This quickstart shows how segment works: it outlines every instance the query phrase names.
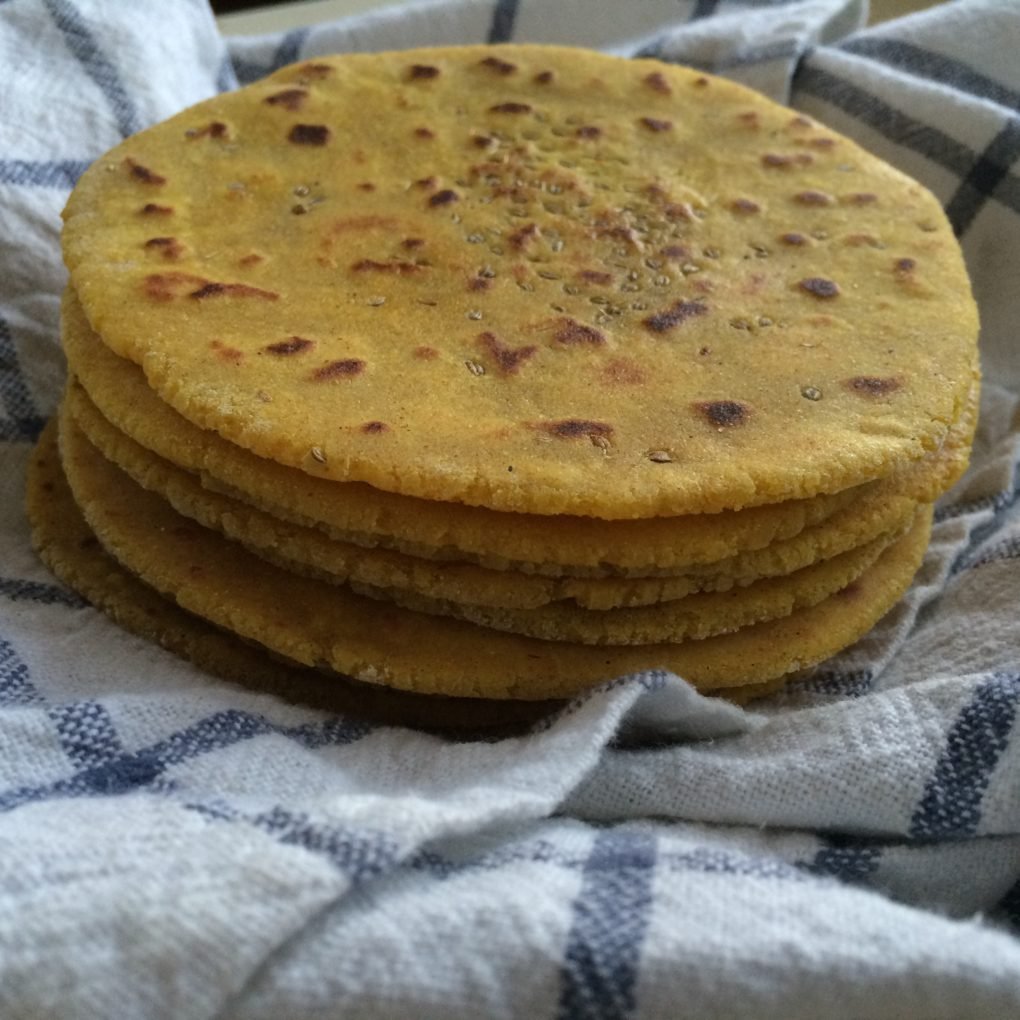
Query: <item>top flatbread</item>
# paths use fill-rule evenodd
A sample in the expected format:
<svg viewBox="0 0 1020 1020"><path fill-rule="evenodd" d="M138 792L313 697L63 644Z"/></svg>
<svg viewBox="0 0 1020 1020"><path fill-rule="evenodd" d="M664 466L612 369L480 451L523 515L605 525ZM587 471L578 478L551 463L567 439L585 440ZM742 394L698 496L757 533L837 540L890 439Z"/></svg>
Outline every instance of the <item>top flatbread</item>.
<svg viewBox="0 0 1020 1020"><path fill-rule="evenodd" d="M611 519L715 511L837 491L884 475L935 448L963 408L974 374L977 319L958 247L934 196L849 141L739 86L685 69L567 49L522 46L425 50L331 58L292 66L247 89L214 98L124 142L86 172L67 206L63 252L88 320L115 352L141 365L154 390L185 417L262 456L327 478L360 481L401 494L515 511L580 514Z"/></svg>

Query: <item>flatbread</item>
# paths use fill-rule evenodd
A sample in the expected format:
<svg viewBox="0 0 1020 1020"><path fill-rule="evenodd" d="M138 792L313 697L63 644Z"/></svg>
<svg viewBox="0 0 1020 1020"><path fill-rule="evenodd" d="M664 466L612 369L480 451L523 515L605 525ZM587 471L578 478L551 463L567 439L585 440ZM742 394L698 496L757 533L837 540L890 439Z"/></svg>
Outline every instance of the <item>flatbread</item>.
<svg viewBox="0 0 1020 1020"><path fill-rule="evenodd" d="M506 511L619 519L710 512L812 497L870 482L936 450L963 410L976 370L977 317L959 247L935 197L849 140L736 84L679 67L554 47L455 48L323 58L289 67L250 87L211 99L123 142L86 171L68 204L62 248L88 320L114 352L140 365L154 391L190 421L266 458L314 475L410 496Z"/></svg>
<svg viewBox="0 0 1020 1020"><path fill-rule="evenodd" d="M704 691L764 683L827 658L866 633L902 595L921 561L930 531L931 508L921 511L919 522L863 575L841 592L811 608L728 635L676 645L594 646L545 641L501 633L460 621L417 613L281 570L177 514L164 500L142 489L91 446L64 417L61 430L61 460L76 503L104 548L126 568L179 606L242 638L255 640L287 659L403 690L467 697L532 700L568 697L604 680L652 668L671 669Z"/></svg>
<svg viewBox="0 0 1020 1020"><path fill-rule="evenodd" d="M558 583L550 579L457 564L440 565L384 550L369 550L332 540L316 530L288 524L225 496L204 490L194 477L156 457L116 432L85 401L81 390L70 388L65 397L66 414L102 454L144 488L163 497L181 514L242 543L248 549L284 569L335 583L350 582L353 591L427 613L453 616L497 629L547 639L602 644L642 644L678 641L729 632L755 622L776 618L817 602L848 585L916 518L916 504L904 499L906 515L892 518L891 528L880 536L783 576L741 586L730 583L723 592L691 594L678 605L673 601L633 608L593 611L568 605L509 606L489 603L495 598L503 603L523 600L519 593Z"/></svg>
<svg viewBox="0 0 1020 1020"><path fill-rule="evenodd" d="M836 515L837 533L824 523L774 547L734 559L734 564L747 568L757 558L778 569L780 577L769 583L746 575L707 574L673 578L573 579L491 570L471 564L442 563L336 541L316 529L288 523L224 495L204 489L195 477L153 454L115 430L89 402L81 387L72 383L65 396L66 411L91 444L141 486L163 497L180 513L243 544L247 549L286 569L334 583L349 582L356 591L426 612L456 616L496 628L543 638L612 643L644 643L702 637L780 615L829 595L854 580L914 519L918 503L905 497L867 500ZM613 600L618 604L592 614L585 602ZM583 607L548 604L572 597ZM642 609L617 609L628 600ZM669 605L674 599L686 599L682 608Z"/></svg>
<svg viewBox="0 0 1020 1020"><path fill-rule="evenodd" d="M104 550L83 519L62 472L57 449L57 424L55 419L46 426L30 463L27 490L27 509L31 521L33 546L55 575L125 629L187 659L206 672L259 693L271 694L289 702L378 723L461 733L478 729L489 735L517 729L557 712L564 703L559 701L512 702L454 698L397 691L284 661L255 641L241 639L184 610L129 573ZM767 692L765 684L740 692L743 698L759 697Z"/></svg>
<svg viewBox="0 0 1020 1020"><path fill-rule="evenodd" d="M589 518L511 514L397 496L357 483L335 483L257 457L210 432L193 426L156 397L135 365L113 355L90 329L72 292L65 294L62 325L63 343L72 369L104 417L129 441L113 436L73 398L82 425L110 458L126 467L131 461L130 439L202 479L206 487L241 500L279 520L319 528L336 541L367 549L391 550L417 558L412 562L381 552L375 558L351 548L340 563L335 546L327 563L321 541L290 557L382 587L406 587L439 597L523 609L563 597L590 608L633 606L684 596L694 590L715 590L790 571L844 551L898 527L913 511L912 503L933 501L964 473L976 420L978 392L976 384L961 419L954 424L939 451L889 478L832 495L720 514L607 522ZM510 569L536 576L531 580L516 576L513 587L490 571ZM699 578L694 584L665 575L695 573ZM445 569L431 570L421 559L438 559ZM466 563L491 568L481 572L467 568ZM258 544L258 537L232 536Z"/></svg>
<svg viewBox="0 0 1020 1020"><path fill-rule="evenodd" d="M373 598L389 599L409 609L466 620L492 629L541 639L595 645L646 645L660 643L674 644L732 633L750 625L781 618L816 604L848 586L876 561L880 554L908 528L903 526L899 534L887 535L784 576L765 579L724 591L692 594L687 598L638 607L592 611L561 602L533 609L509 609L439 600L404 590L379 591L353 582L352 589Z"/></svg>

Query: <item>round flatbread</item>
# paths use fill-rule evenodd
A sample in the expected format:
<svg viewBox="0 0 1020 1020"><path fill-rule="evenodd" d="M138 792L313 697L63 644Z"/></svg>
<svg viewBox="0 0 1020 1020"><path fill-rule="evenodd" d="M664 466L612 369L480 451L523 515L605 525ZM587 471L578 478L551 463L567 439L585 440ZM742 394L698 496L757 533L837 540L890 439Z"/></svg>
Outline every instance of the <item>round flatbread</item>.
<svg viewBox="0 0 1020 1020"><path fill-rule="evenodd" d="M104 550L80 513L63 474L57 449L57 429L55 419L45 429L30 462L27 483L27 505L35 550L56 576L126 630L165 648L211 674L254 691L277 696L289 702L334 713L348 714L373 723L462 732L480 729L487 735L519 728L558 711L562 701L511 702L418 695L287 662L253 640L243 640L186 611L132 575ZM743 701L769 693L769 684L742 688L735 696Z"/></svg>
<svg viewBox="0 0 1020 1020"><path fill-rule="evenodd" d="M460 601L525 608L560 598L572 598L590 609L636 606L788 572L846 550L897 527L913 512L910 503L933 501L965 471L976 418L978 392L976 384L962 418L954 424L939 451L888 478L830 495L718 514L607 522L591 518L510 514L398 496L357 483L339 483L313 477L256 456L186 421L153 393L137 366L112 354L90 328L72 291L65 294L62 324L63 343L72 369L101 413L124 437L113 436L72 391L72 405L91 438L116 462L126 467L131 462L130 439L202 479L205 487L237 498L283 521L319 528L336 541L364 549L392 550L415 557L413 564L384 554L374 557L351 548L347 566L329 566L316 542L313 561L336 573L356 570L353 559L366 566L392 564L410 580L386 580L378 573L352 576L383 587L407 587ZM459 596L427 588L438 575L464 587ZM492 571L518 570L513 589ZM697 584L677 579L676 574L698 573ZM436 559L449 568L441 571L419 562ZM478 564L491 570L469 571L465 564Z"/></svg>
<svg viewBox="0 0 1020 1020"><path fill-rule="evenodd" d="M190 421L262 456L311 474L429 500L456 501L503 511L624 518L700 513L805 498L868 482L936 449L963 409L975 373L977 320L961 253L935 197L845 138L738 85L682 68L559 47L457 48L324 58L287 68L250 87L211 99L125 141L86 171L67 206L63 253L89 322L115 352L141 366L154 391Z"/></svg>
<svg viewBox="0 0 1020 1020"><path fill-rule="evenodd" d="M119 434L88 403L79 387L65 393L65 413L99 451L145 489L161 495L177 512L225 535L283 569L335 583L350 582L353 591L427 613L452 616L496 629L547 639L603 644L643 644L701 638L781 616L815 603L848 585L915 519L917 503L904 499L874 508L880 521L901 502L906 513L891 515L881 535L779 577L739 585L731 581L722 591L689 593L679 606L674 599L653 605L594 612L572 605L551 605L548 597L534 605L513 605L556 587L557 580L534 575L491 571L469 564L439 564L386 550L366 549L333 540L316 530L286 523L224 495L207 491L194 478ZM723 588L724 579L710 576L704 581ZM687 586L694 590L698 580L692 577Z"/></svg>
<svg viewBox="0 0 1020 1020"><path fill-rule="evenodd" d="M65 418L61 431L61 460L76 503L104 548L131 572L189 612L301 664L320 666L363 680L403 690L458 696L534 700L567 697L608 679L652 668L670 669L705 691L763 683L827 658L864 634L902 595L920 563L930 533L931 509L923 510L917 524L849 587L811 608L727 635L678 645L594 646L545 641L497 632L465 622L413 612L284 571L176 513L167 502L139 487L88 443Z"/></svg>
<svg viewBox="0 0 1020 1020"><path fill-rule="evenodd" d="M352 582L352 589L373 598L388 599L415 611L452 617L497 630L546 640L595 645L627 645L674 644L732 633L750 625L777 619L818 603L841 590L858 578L899 535L888 535L782 577L770 578L724 591L696 593L682 599L638 607L593 611L560 602L533 609L509 609L440 600L405 590L380 591Z"/></svg>
<svg viewBox="0 0 1020 1020"><path fill-rule="evenodd" d="M834 516L835 532L826 522L788 541L720 564L748 568L758 559L780 576L769 581L746 575L708 574L672 578L574 579L491 570L472 564L435 562L384 549L368 549L334 540L316 529L283 521L230 497L204 488L196 478L145 449L109 425L76 383L65 394L65 410L90 443L142 487L163 497L180 513L243 544L248 549L285 569L334 583L349 583L357 592L427 612L452 615L498 629L544 638L615 644L679 640L724 632L816 602L851 582L916 516L917 502L906 497L868 498ZM616 602L595 613L585 603ZM573 599L577 606L549 604Z"/></svg>

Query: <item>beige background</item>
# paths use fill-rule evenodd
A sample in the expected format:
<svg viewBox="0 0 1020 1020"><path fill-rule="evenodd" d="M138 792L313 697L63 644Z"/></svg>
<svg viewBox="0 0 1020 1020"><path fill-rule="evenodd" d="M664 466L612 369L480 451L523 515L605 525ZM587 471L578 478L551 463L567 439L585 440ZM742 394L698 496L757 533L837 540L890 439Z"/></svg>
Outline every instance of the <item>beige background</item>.
<svg viewBox="0 0 1020 1020"><path fill-rule="evenodd" d="M375 8L402 2L402 0L295 0L295 2L222 16L217 19L223 34L255 34L275 32L316 23ZM936 5L932 0L871 0L871 23L886 20Z"/></svg>

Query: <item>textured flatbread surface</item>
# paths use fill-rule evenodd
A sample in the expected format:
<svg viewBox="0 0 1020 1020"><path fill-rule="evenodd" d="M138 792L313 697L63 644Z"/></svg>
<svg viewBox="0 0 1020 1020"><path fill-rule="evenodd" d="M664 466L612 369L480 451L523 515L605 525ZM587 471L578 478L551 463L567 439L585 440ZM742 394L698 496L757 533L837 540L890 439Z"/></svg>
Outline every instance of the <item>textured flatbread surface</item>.
<svg viewBox="0 0 1020 1020"><path fill-rule="evenodd" d="M622 518L698 513L815 496L868 482L936 449L963 410L975 372L976 314L958 247L935 197L848 140L737 85L680 68L556 47L447 49L331 58L289 67L255 85L208 101L122 143L85 173L65 211L64 255L87 318L114 352L140 365L155 393L192 422L264 457L307 473L430 500L457 501L502 511Z"/></svg>
<svg viewBox="0 0 1020 1020"><path fill-rule="evenodd" d="M518 728L559 710L563 701L519 701L455 698L439 695L419 695L285 662L254 642L244 641L187 612L127 571L103 549L80 513L61 468L57 446L57 424L54 419L44 431L30 463L27 496L34 548L56 576L129 632L156 643L210 673L260 693L272 694L291 702L336 713L348 713L372 722L445 730L485 729L486 733ZM742 704L768 694L786 682L782 675L768 682L726 689L726 699Z"/></svg>
<svg viewBox="0 0 1020 1020"><path fill-rule="evenodd" d="M572 639L617 643L675 640L665 635L700 621L685 637L732 630L758 618L784 614L783 606L805 605L844 586L866 567L890 541L914 520L918 500L880 491L789 540L712 565L718 571L654 578L552 578L537 574L491 570L469 563L436 562L393 551L337 541L315 528L287 522L226 495L203 487L198 478L141 447L107 422L75 382L65 394L66 411L91 444L141 486L163 497L181 514L221 533L283 568L336 583L350 582L357 591L430 612L457 615L498 628L548 638L574 617ZM656 630L641 630L642 614L595 614L587 626L582 622L589 614L566 607L548 612L549 603L570 599L586 609L608 610L667 603L699 593L720 592L714 599L703 595L676 612L665 605L644 613L645 625ZM742 594L735 592L762 579L794 574L787 589L781 584ZM480 615L483 608L538 613Z"/></svg>
<svg viewBox="0 0 1020 1020"><path fill-rule="evenodd" d="M642 604L794 570L872 539L897 526L912 512L911 502L932 502L963 473L976 420L977 384L961 417L950 429L938 451L885 479L825 496L717 514L606 522L594 518L513 514L398 496L357 483L336 483L260 458L185 420L154 394L137 367L113 354L90 328L72 291L66 292L61 333L70 365L97 407L124 437L113 437L92 414L81 422L110 458L127 466L131 440L202 479L206 486L234 496L282 520L317 527L346 544L414 555L413 563L381 552L375 558L351 549L347 570L386 564L403 569L406 583L354 573L368 584L414 588L427 594L439 575L448 583L471 585L471 594L433 591L437 596L523 609L559 598L574 598L593 609ZM648 577L694 571L704 579L695 587L672 578L653 584ZM477 563L497 570L518 567L510 593L506 579L468 568ZM441 573L420 560L435 559L447 564ZM607 574L645 577L628 583L622 576L595 578Z"/></svg>
<svg viewBox="0 0 1020 1020"><path fill-rule="evenodd" d="M405 690L460 696L533 700L566 697L607 679L650 668L671 669L706 691L764 683L828 657L865 633L904 592L920 563L930 530L931 508L920 510L918 523L846 589L811 608L728 635L675 645L592 646L546 641L495 632L468 623L409 611L281 570L175 512L165 500L139 487L89 444L64 415L60 457L76 503L104 548L133 574L189 612L301 664L324 667L363 680Z"/></svg>
<svg viewBox="0 0 1020 1020"><path fill-rule="evenodd" d="M387 597L409 609L458 618L501 631L553 641L564 641L595 645L646 645L660 643L678 643L731 633L750 625L785 617L792 612L815 605L854 582L897 537L894 533L784 576L769 578L722 592L695 593L686 598L639 607L593 611L560 603L533 609L517 610L442 601L405 591L377 593L352 584L354 590L376 597Z"/></svg>
<svg viewBox="0 0 1020 1020"><path fill-rule="evenodd" d="M439 564L398 553L336 542L317 530L287 523L224 495L204 489L195 477L150 453L115 430L90 406L79 387L70 387L65 397L66 413L92 445L142 487L163 497L177 512L232 539L281 568L336 583L348 582L360 593L432 614L449 615L498 629L548 639L610 644L671 642L731 631L748 624L778 617L827 597L852 582L915 517L917 504L906 499L883 502L874 508L881 530L865 517L867 542L854 543L825 558L804 557L805 565L787 576L742 585L715 574L703 578L704 588L725 590L697 595L698 577L676 579L687 596L681 605L659 599L656 605L594 612L574 606L549 607L550 596L564 581L535 575L491 571L469 564ZM634 581L576 579L576 588L619 586L624 593L633 589ZM662 579L654 579L647 587L664 595Z"/></svg>
<svg viewBox="0 0 1020 1020"><path fill-rule="evenodd" d="M260 693L272 694L291 702L336 713L346 713L372 722L446 730L497 730L529 723L560 708L562 702L518 702L452 698L439 695L417 695L286 662L255 642L243 640L180 608L129 572L104 550L80 513L62 471L57 448L57 424L55 419L45 429L29 465L27 507L32 526L32 540L38 554L56 576L129 632L154 642L208 672ZM742 701L768 692L768 685L744 687L737 697Z"/></svg>

